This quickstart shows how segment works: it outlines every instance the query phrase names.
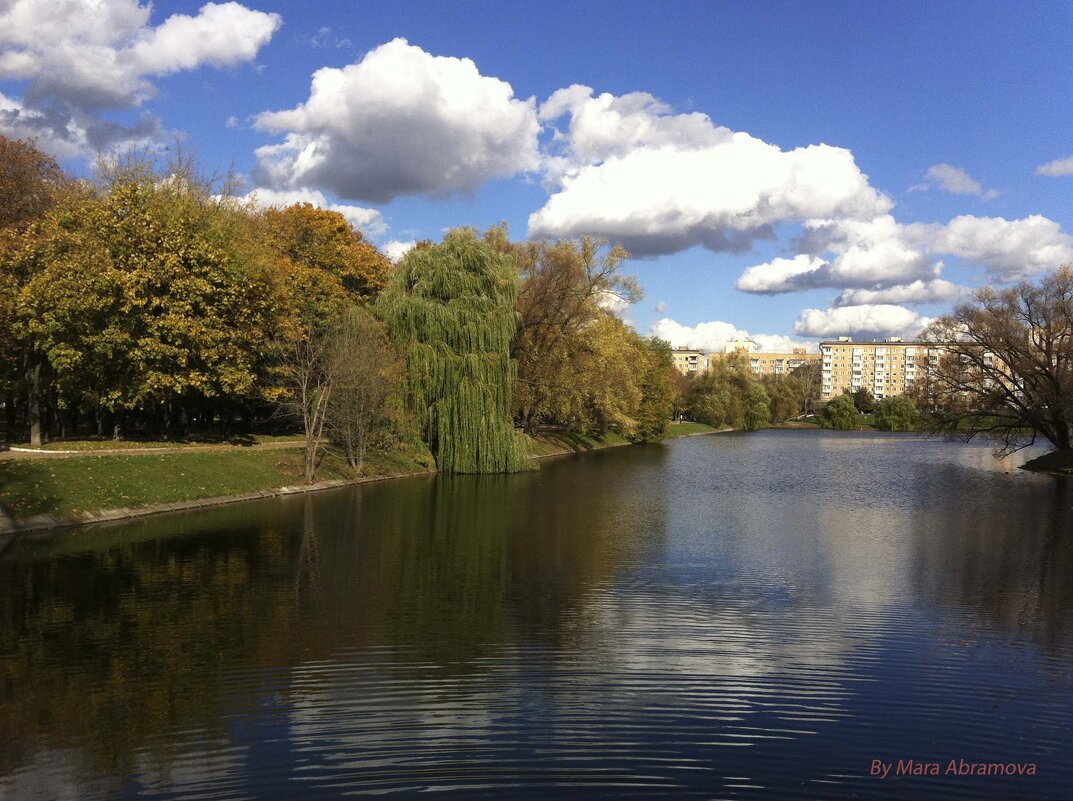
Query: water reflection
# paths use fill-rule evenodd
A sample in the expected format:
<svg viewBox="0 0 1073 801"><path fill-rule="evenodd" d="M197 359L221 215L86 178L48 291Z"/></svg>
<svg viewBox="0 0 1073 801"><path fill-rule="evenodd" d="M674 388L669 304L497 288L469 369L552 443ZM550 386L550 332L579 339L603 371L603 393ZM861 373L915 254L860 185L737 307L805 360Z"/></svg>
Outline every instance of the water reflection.
<svg viewBox="0 0 1073 801"><path fill-rule="evenodd" d="M0 794L14 797L138 797L182 792L190 797L309 797L349 792L442 788L459 794L600 796L635 793L738 797L908 797L927 789L954 797L1034 798L1007 780L981 787L937 782L878 788L865 775L869 759L886 756L1009 756L1010 741L1047 766L1046 789L1073 789L1062 738L1072 721L1073 491L1068 482L1007 471L982 449L913 438L774 433L724 436L568 458L522 476L416 479L131 523L15 544L0 564Z"/></svg>

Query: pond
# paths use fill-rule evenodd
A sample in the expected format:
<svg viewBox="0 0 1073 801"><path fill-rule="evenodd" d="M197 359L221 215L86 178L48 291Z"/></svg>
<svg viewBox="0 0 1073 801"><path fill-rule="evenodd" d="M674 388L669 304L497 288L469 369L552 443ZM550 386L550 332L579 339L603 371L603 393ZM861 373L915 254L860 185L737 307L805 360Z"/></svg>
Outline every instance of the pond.
<svg viewBox="0 0 1073 801"><path fill-rule="evenodd" d="M543 461L541 471L514 476L407 479L20 539L0 560L0 797L20 799L334 799L357 795L430 791L452 798L720 798L765 799L922 798L1073 799L1073 482L1014 469L1026 456L996 461L987 447L902 435L771 431L707 436Z"/></svg>

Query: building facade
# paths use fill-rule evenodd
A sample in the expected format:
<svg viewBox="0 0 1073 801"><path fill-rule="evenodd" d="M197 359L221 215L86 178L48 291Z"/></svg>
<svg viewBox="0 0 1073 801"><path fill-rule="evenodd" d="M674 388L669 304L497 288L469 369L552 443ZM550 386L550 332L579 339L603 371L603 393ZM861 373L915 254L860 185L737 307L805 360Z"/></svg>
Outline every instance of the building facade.
<svg viewBox="0 0 1073 801"><path fill-rule="evenodd" d="M749 361L752 372L756 375L764 376L769 375L788 375L794 370L810 362L818 362L822 356L818 353L807 353L804 348L794 348L791 353L760 353L754 352L749 355Z"/></svg>
<svg viewBox="0 0 1073 801"><path fill-rule="evenodd" d="M867 388L877 400L904 394L914 381L923 376L929 368L937 365L942 349L939 344L914 341L906 342L897 337L880 342L855 342L849 337L842 337L835 341L824 341L819 344L822 368L821 401L827 401L839 396L845 391L853 392L861 388Z"/></svg>
<svg viewBox="0 0 1073 801"><path fill-rule="evenodd" d="M793 348L791 353L772 353L760 352L757 343L748 339L727 341L723 353L713 353L709 355L709 370L713 361L737 352L744 355L753 374L758 376L779 375L788 375L794 370L810 362L817 362L820 358L820 353L808 353L805 348Z"/></svg>
<svg viewBox="0 0 1073 801"><path fill-rule="evenodd" d="M671 349L673 366L682 374L691 377L707 372L708 368L708 356L702 351L682 347Z"/></svg>

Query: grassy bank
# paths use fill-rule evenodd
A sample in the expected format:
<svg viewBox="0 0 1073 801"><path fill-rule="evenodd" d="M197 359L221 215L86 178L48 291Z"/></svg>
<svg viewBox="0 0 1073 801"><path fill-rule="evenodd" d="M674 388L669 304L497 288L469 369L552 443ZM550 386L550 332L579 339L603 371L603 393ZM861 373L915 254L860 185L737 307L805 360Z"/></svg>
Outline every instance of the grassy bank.
<svg viewBox="0 0 1073 801"><path fill-rule="evenodd" d="M47 514L70 517L84 512L166 504L237 495L303 484L302 449L273 447L251 448L235 447L156 454L106 455L80 455L63 458L27 458L0 460L0 500L15 519ZM556 431L544 432L532 442L533 455L540 457L628 445L630 441L614 433L597 438ZM394 452L371 452L360 476L392 476L427 470L432 462L427 452ZM317 474L318 481L347 481L359 477L339 455L326 453ZM669 427L668 438L716 432L717 428L697 423L676 423Z"/></svg>
<svg viewBox="0 0 1073 801"><path fill-rule="evenodd" d="M80 456L58 459L13 459L0 462L0 498L15 519L46 513L67 516L87 511L154 505L241 494L304 483L301 449L235 449L231 451L200 451L134 456ZM417 453L371 453L362 475L393 475L428 469ZM358 477L340 456L327 453L318 471L318 481L347 480Z"/></svg>
<svg viewBox="0 0 1073 801"><path fill-rule="evenodd" d="M533 438L531 447L534 457L540 457L574 453L632 444L630 440L618 434L610 433L601 437L586 436L564 431L543 431ZM669 424L665 439L672 439L681 437L715 433L721 430L705 424L693 422L677 422Z"/></svg>
<svg viewBox="0 0 1073 801"><path fill-rule="evenodd" d="M301 438L293 434L275 436L262 434L244 435L206 435L193 435L180 439L131 439L115 440L111 438L82 438L74 440L55 440L35 449L45 452L65 452L74 451L90 453L100 451L127 450L141 450L187 448L200 448L221 446L286 445L300 442ZM28 448L26 443L16 443L17 447Z"/></svg>
<svg viewBox="0 0 1073 801"><path fill-rule="evenodd" d="M1073 476L1073 449L1068 450L1054 451L1027 462L1022 469L1038 472L1044 472L1053 474Z"/></svg>

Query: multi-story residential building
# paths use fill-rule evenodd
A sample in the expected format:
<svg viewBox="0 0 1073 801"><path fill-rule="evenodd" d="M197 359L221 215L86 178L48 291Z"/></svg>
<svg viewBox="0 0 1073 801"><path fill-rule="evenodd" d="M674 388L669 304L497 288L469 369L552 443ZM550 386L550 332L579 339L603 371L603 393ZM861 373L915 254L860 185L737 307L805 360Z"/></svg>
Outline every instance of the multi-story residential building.
<svg viewBox="0 0 1073 801"><path fill-rule="evenodd" d="M709 357L709 367L712 361L733 353L743 353L747 358L752 372L756 375L785 375L797 368L811 361L818 361L821 356L817 353L808 353L805 348L793 348L791 353L761 353L756 342L749 339L739 339L726 342L722 354L712 353Z"/></svg>
<svg viewBox="0 0 1073 801"><path fill-rule="evenodd" d="M749 357L749 362L753 373L757 375L786 375L809 362L820 361L820 353L809 353L803 348L794 348L791 353L752 353Z"/></svg>
<svg viewBox="0 0 1073 801"><path fill-rule="evenodd" d="M728 340L725 344L723 352L727 354L736 352L753 353L757 352L759 348L758 344L754 341L749 339Z"/></svg>
<svg viewBox="0 0 1073 801"><path fill-rule="evenodd" d="M708 371L708 357L703 351L680 347L672 349L672 362L676 370L682 374L691 377Z"/></svg>
<svg viewBox="0 0 1073 801"><path fill-rule="evenodd" d="M906 342L897 337L880 342L855 342L849 337L841 337L836 341L824 341L820 343L820 356L822 360L821 400L826 401L837 397L847 390L851 392L864 387L877 399L904 394L910 385L937 364L943 348L935 343L914 341Z"/></svg>

